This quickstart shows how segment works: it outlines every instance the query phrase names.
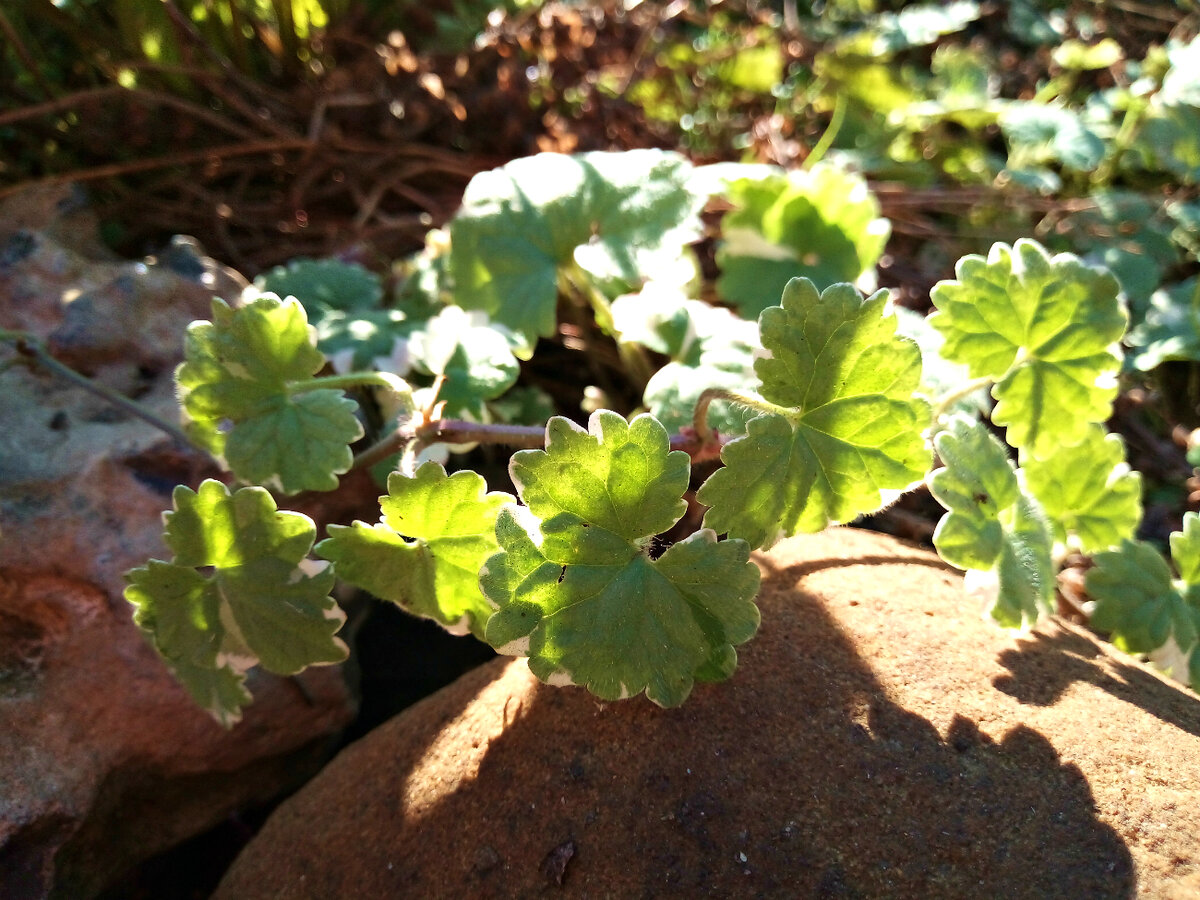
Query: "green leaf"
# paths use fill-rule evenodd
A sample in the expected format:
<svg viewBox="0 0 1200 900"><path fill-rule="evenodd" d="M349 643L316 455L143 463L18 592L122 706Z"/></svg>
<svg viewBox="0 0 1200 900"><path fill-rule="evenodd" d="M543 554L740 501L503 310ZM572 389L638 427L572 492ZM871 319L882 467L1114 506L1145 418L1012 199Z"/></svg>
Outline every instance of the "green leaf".
<svg viewBox="0 0 1200 900"><path fill-rule="evenodd" d="M1200 360L1200 279L1192 278L1186 281L1158 291L1153 294L1143 322L1129 333L1126 340L1132 349L1131 364L1137 370L1150 372L1164 362L1174 360Z"/></svg>
<svg viewBox="0 0 1200 900"><path fill-rule="evenodd" d="M831 165L819 164L810 171L798 171L771 177L731 183L728 196L736 208L725 216L722 225L723 240L716 259L722 271L716 287L722 297L737 305L744 315L755 317L765 308L775 305L791 277L806 276L822 289L838 282L853 282L873 269L885 246L890 229L888 221L879 217L880 207L862 178Z"/></svg>
<svg viewBox="0 0 1200 900"><path fill-rule="evenodd" d="M274 294L280 297L294 297L301 303L314 323L331 311L364 311L378 308L383 295L380 277L360 265L333 259L295 259L285 265L274 268L258 276L254 283L260 292Z"/></svg>
<svg viewBox="0 0 1200 900"><path fill-rule="evenodd" d="M1200 636L1200 520L1194 512L1184 515L1183 531L1171 534L1171 552L1180 576L1175 580L1163 556L1151 545L1140 541L1124 540L1118 550L1097 554L1086 578L1086 589L1096 602L1090 624L1100 631L1111 632L1113 643L1130 653L1146 653L1178 662L1171 674L1200 691L1200 654L1196 651Z"/></svg>
<svg viewBox="0 0 1200 900"><path fill-rule="evenodd" d="M753 601L760 577L744 541L718 541L710 530L701 530L654 559L650 551L652 537L670 528L683 515L690 468L686 453L669 450L668 433L654 418L643 414L630 421L604 409L591 416L587 433L564 418L554 418L548 426L546 451L518 451L509 468L527 506L502 510L496 531L501 551L488 560L479 582L483 592L500 608L487 623L486 639L504 653L529 656L530 669L545 682L582 684L605 700L645 693L662 707L682 704L696 679L715 681L729 676L737 662L734 647L752 637L760 619Z"/></svg>
<svg viewBox="0 0 1200 900"><path fill-rule="evenodd" d="M220 600L213 584L193 569L151 559L147 565L130 571L125 596L135 607L134 621L150 638L155 648L196 703L228 729L240 719L242 708L251 702L251 696L244 686L244 667L222 655L223 628L219 619Z"/></svg>
<svg viewBox="0 0 1200 900"><path fill-rule="evenodd" d="M1082 443L1068 447L1060 447L1044 459L1030 459L1024 467L1027 488L1048 516L1056 541L1065 547L1073 535L1080 550L1088 554L1109 548L1132 536L1141 519L1141 476L1126 465L1124 443L1118 435L1105 433L1103 426L1092 425Z"/></svg>
<svg viewBox="0 0 1200 900"><path fill-rule="evenodd" d="M575 263L595 277L635 285L653 276L656 270L679 263L685 245L699 236L698 211L703 199L688 189L690 166L680 154L655 150L634 150L621 153L594 152L570 156L546 153L516 160L499 169L476 175L467 187L462 207L451 224L451 266L458 305L487 312L493 319L525 337L530 347L534 338L555 333L559 271Z"/></svg>
<svg viewBox="0 0 1200 900"><path fill-rule="evenodd" d="M929 420L929 404L913 395L920 385L921 361L917 345L897 335L895 315L886 312L887 293L880 291L865 300L850 284L837 284L820 293L807 278L789 282L780 307L768 308L759 319L762 342L770 357L755 361L763 398L778 408L750 420L746 437L733 440L721 451L725 466L713 474L698 491L697 500L708 506L704 526L747 540L754 548L769 544L780 534L815 531L885 506L893 493L922 479L931 458L922 432Z"/></svg>
<svg viewBox="0 0 1200 900"><path fill-rule="evenodd" d="M431 375L445 375L445 380L438 393L438 399L446 403L444 415L449 418L459 418L468 413L475 419L483 419L485 401L498 397L514 385L519 374L519 364L512 350L512 345L501 329L491 324L484 313L469 313L459 307L451 306L444 309L412 334L408 349L415 366Z"/></svg>
<svg viewBox="0 0 1200 900"><path fill-rule="evenodd" d="M963 257L956 267L957 280L939 282L930 293L937 310L928 321L946 338L942 353L947 359L967 364L972 378L994 378L993 396L998 400L992 421L1007 428L1007 442L1035 456L1047 454L1060 445L1078 443L1084 439L1089 424L1106 420L1117 390L1116 377L1121 361L1118 344L1127 322L1115 277L1086 266L1076 257L1063 253L1052 258L1035 242L1021 239L1013 246L994 244L987 259L974 255Z"/></svg>
<svg viewBox="0 0 1200 900"><path fill-rule="evenodd" d="M295 299L285 301L268 294L234 310L219 299L213 300L213 320L190 325L185 343L185 360L175 372L188 434L216 456L223 458L238 478L268 485L287 493L309 490L331 490L339 484L336 475L348 471L353 462L350 445L363 435L362 427L355 416L356 404L337 389L303 389L324 363L324 357L314 346L303 308Z"/></svg>
<svg viewBox="0 0 1200 900"><path fill-rule="evenodd" d="M460 471L448 476L442 465L426 461L411 477L395 471L388 477L388 495L381 498L382 522L374 525L356 521L352 526L329 525L330 537L318 545L315 552L336 564L338 576L419 616L433 619L455 633L471 632L482 639L486 621L495 609L479 591L479 572L487 558L498 550L495 533L497 514L505 504L515 502L509 494L487 491L484 479L474 472Z"/></svg>
<svg viewBox="0 0 1200 900"><path fill-rule="evenodd" d="M245 671L256 663L277 674L295 674L308 666L339 662L347 658L346 646L334 636L345 618L329 594L334 582L333 573L305 560L316 532L311 519L298 513L278 511L269 493L260 487L243 488L232 494L222 483L207 479L196 492L180 485L173 494L175 511L166 513L165 541L174 554L172 562L153 561L129 573L125 597L136 607L134 619L197 702L228 727L240 718L240 710L250 699L243 685Z"/></svg>
<svg viewBox="0 0 1200 900"><path fill-rule="evenodd" d="M1006 627L1021 627L1036 622L1040 615L1051 613L1054 587L1050 531L1039 504L1024 491L1002 443L990 434L983 425L962 416L955 416L934 443L945 465L928 477L930 492L948 511L936 528L933 541L941 557L951 564L967 571L971 583L986 585L991 616Z"/></svg>

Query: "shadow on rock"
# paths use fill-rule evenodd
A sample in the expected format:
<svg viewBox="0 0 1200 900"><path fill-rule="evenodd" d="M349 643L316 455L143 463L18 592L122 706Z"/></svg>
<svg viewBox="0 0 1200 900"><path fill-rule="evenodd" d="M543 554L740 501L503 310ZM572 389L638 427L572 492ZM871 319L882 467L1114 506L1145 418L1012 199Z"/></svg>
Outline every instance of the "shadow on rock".
<svg viewBox="0 0 1200 900"><path fill-rule="evenodd" d="M946 733L899 701L865 660L832 605L862 586L844 580L850 571L882 597L922 577L951 580L918 551L868 553L833 567L821 561L847 554L817 554L797 567L777 551L760 598L764 623L730 683L698 686L684 707L663 711L643 699L605 704L581 690L541 686L521 662L489 664L381 727L341 755L311 784L279 809L222 882L217 898L358 896L500 897L540 895L642 897L1133 897L1134 859L1117 832L1099 819L1089 783L1042 732L1019 724L994 741L972 717L957 714L954 695L939 698ZM820 573L840 580L841 595L809 583ZM994 645L973 650L994 665Z"/></svg>

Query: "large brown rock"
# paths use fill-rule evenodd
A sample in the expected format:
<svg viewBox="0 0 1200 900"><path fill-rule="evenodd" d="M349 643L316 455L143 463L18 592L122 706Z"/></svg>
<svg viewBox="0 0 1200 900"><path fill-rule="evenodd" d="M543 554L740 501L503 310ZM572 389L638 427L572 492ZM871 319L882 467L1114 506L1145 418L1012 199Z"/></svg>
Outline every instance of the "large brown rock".
<svg viewBox="0 0 1200 900"><path fill-rule="evenodd" d="M1200 896L1200 700L1078 630L1053 624L1018 639L982 620L956 575L928 553L867 532L839 530L789 541L763 557L762 626L730 683L698 686L681 709L660 710L643 699L604 704L580 689L541 686L521 661L491 663L397 717L348 749L270 818L218 888L217 900L354 897L879 897L1180 898Z"/></svg>

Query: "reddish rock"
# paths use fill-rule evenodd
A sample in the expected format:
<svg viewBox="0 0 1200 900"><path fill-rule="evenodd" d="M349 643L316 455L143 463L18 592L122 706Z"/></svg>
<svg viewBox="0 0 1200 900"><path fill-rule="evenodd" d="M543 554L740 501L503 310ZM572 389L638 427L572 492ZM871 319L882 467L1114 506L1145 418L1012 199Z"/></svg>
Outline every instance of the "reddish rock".
<svg viewBox="0 0 1200 900"><path fill-rule="evenodd" d="M356 707L340 668L315 669L293 680L253 673L248 685L256 699L240 726L227 733L196 707L132 623L132 609L122 596L125 570L165 556L161 516L176 482L198 483L207 471L202 457L175 446L163 432L88 392L40 371L10 368L0 373L0 739L0 898L89 898L141 860L211 827L236 810L265 803L298 784L319 766ZM68 235L85 225L49 194L36 194L22 207L0 209L0 326L33 330L60 356L169 421L179 421L171 370L182 354L183 328L198 310L204 314L216 285L234 298L233 284L185 242L178 242L159 259L144 264L100 261L83 256Z"/></svg>
<svg viewBox="0 0 1200 900"><path fill-rule="evenodd" d="M741 664L730 683L698 686L683 708L662 711L643 699L603 704L580 689L541 686L521 661L495 661L415 706L347 749L271 817L222 882L217 900L268 898L711 897L1088 898L1200 896L1200 700L1075 628L1050 623L1028 637L1013 637L981 619L956 574L930 554L868 532L841 530L789 541L758 559L764 571L761 634L741 649Z"/></svg>
<svg viewBox="0 0 1200 900"><path fill-rule="evenodd" d="M91 584L52 575L17 576L0 569L0 898L90 897L136 863L222 821L233 811L263 804L309 777L332 749L332 739L348 721L354 704L338 669L313 669L291 681L255 672L248 683L256 701L236 728L227 732L194 705L131 623L128 609Z"/></svg>

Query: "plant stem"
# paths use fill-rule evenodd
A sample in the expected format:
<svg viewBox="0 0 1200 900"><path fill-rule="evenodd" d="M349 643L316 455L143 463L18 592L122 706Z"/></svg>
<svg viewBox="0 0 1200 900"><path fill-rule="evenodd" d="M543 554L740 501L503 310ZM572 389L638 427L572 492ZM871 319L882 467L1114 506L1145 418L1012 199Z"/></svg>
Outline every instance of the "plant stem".
<svg viewBox="0 0 1200 900"><path fill-rule="evenodd" d="M307 381L288 385L287 390L290 395L319 389L346 388L363 386L372 387L385 387L402 394L411 392L411 388L404 380L389 372L374 371L368 372L363 371L314 378Z"/></svg>
<svg viewBox="0 0 1200 900"><path fill-rule="evenodd" d="M172 438L182 447L203 452L179 427L168 422L116 390L82 375L54 358L41 340L27 333L0 329L0 340L14 342L18 354L33 357L38 364L54 375L74 385L83 389L155 427Z"/></svg>
<svg viewBox="0 0 1200 900"><path fill-rule="evenodd" d="M545 445L545 428L541 426L526 426L483 424L465 421L448 419L422 422L414 421L401 426L374 445L361 452L354 460L354 469L372 465L401 450L410 443L418 441L423 445L442 443L454 444L477 443L508 445L521 449L536 449Z"/></svg>
<svg viewBox="0 0 1200 900"><path fill-rule="evenodd" d="M438 443L457 444L474 443L510 446L519 449L543 449L546 441L546 428L542 426L526 426L495 424L483 424L467 421L446 419L421 422L415 421L401 426L389 435L357 456L354 462L354 469L370 466L413 444L419 445L416 449ZM706 440L695 434L680 433L670 436L670 449L686 451L694 462L718 457L724 441L710 434Z"/></svg>
<svg viewBox="0 0 1200 900"><path fill-rule="evenodd" d="M968 382L959 388L947 394L940 398L934 408L933 419L936 421L946 414L953 405L960 400L979 390L987 387L994 382L990 377L983 377Z"/></svg>
<svg viewBox="0 0 1200 900"><path fill-rule="evenodd" d="M716 437L707 424L707 414L710 404L715 400L727 400L766 413L785 413L782 409L761 398L724 388L708 388L702 392L696 403L693 415L693 429L702 445L716 442Z"/></svg>
<svg viewBox="0 0 1200 900"><path fill-rule="evenodd" d="M804 161L802 168L806 170L811 169L816 163L820 161L832 145L843 124L845 118L847 105L843 93L839 91L835 98L835 103L830 122L819 140Z"/></svg>

